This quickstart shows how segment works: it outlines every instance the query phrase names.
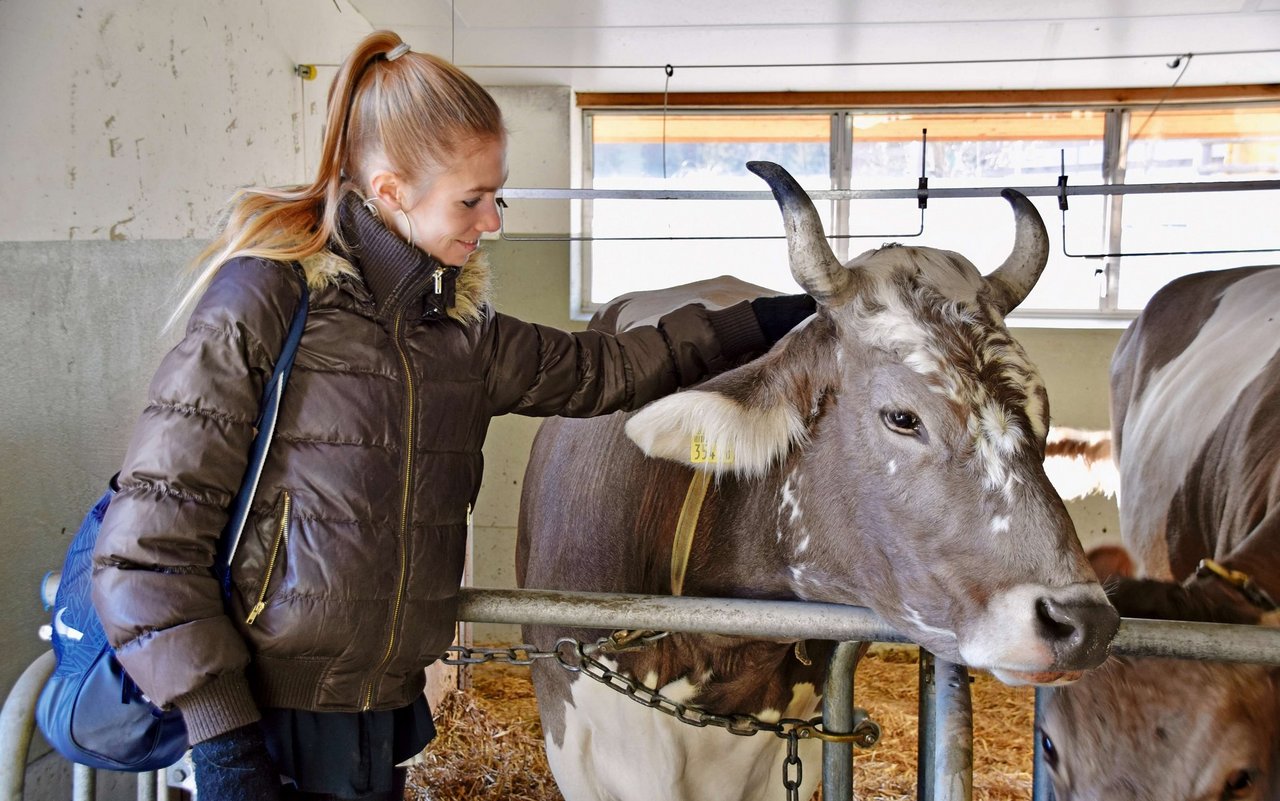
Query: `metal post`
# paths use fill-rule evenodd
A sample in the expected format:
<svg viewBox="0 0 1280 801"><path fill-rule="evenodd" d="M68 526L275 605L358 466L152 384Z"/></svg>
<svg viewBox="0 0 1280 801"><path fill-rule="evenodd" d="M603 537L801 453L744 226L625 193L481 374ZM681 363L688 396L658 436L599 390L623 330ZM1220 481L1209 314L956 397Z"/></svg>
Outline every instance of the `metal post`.
<svg viewBox="0 0 1280 801"><path fill-rule="evenodd" d="M919 651L918 718L917 735L918 739L917 756L917 800L922 801L932 801L934 789L934 753L935 749L934 722L936 703L936 690L934 676L934 656L922 647Z"/></svg>
<svg viewBox="0 0 1280 801"><path fill-rule="evenodd" d="M1046 769L1040 732L1045 706L1048 701L1048 689L1043 687L1036 687L1034 696L1035 700L1033 736L1034 740L1033 757L1033 782L1032 801L1049 801L1051 794L1051 777Z"/></svg>
<svg viewBox="0 0 1280 801"><path fill-rule="evenodd" d="M938 740L934 752L934 793L932 797L935 801L972 801L973 742L972 711L969 674L966 667L935 659L934 682L937 697L934 736Z"/></svg>
<svg viewBox="0 0 1280 801"><path fill-rule="evenodd" d="M26 668L6 697L0 717L0 791L5 799L21 799L24 791L26 763L34 731L35 707L41 689L56 666L53 651L46 651Z"/></svg>
<svg viewBox="0 0 1280 801"><path fill-rule="evenodd" d="M138 774L136 796L137 801L157 801L158 795L158 783L163 773L161 772L151 771Z"/></svg>
<svg viewBox="0 0 1280 801"><path fill-rule="evenodd" d="M94 769L74 762L72 766L72 795L73 801L94 801L96 794L96 773Z"/></svg>
<svg viewBox="0 0 1280 801"><path fill-rule="evenodd" d="M823 729L828 732L839 733L852 732L856 724L854 709L854 675L861 643L854 641L845 641L836 644L831 656L823 694ZM853 744L824 741L822 746L823 760L823 801L853 801Z"/></svg>

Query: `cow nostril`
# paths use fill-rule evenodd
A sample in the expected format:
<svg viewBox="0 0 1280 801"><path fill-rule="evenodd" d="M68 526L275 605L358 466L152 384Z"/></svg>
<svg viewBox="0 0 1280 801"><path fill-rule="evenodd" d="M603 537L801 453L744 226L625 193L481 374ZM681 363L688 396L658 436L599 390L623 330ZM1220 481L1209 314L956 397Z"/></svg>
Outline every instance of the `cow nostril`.
<svg viewBox="0 0 1280 801"><path fill-rule="evenodd" d="M1055 642L1072 640L1081 636L1080 626L1076 617L1071 614L1069 609L1050 598L1041 598L1036 601L1036 611L1037 621L1044 636Z"/></svg>
<svg viewBox="0 0 1280 801"><path fill-rule="evenodd" d="M1051 643L1057 665L1062 668L1077 669L1098 666L1105 658L1107 645L1118 630L1119 616L1109 604L1089 602L1065 602L1049 597L1041 597L1035 602L1036 620L1042 636Z"/></svg>

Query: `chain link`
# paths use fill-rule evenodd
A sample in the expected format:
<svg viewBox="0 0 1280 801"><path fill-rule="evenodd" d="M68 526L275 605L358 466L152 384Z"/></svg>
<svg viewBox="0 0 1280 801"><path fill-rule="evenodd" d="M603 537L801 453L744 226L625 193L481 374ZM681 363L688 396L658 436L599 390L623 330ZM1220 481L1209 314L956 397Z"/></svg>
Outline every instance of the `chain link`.
<svg viewBox="0 0 1280 801"><path fill-rule="evenodd" d="M784 760L783 767L783 783L786 790L788 801L798 801L799 791L803 778L803 766L798 754L798 745L799 735L796 729L792 729L786 736L787 742L787 755ZM793 768L795 773L794 778L790 775Z"/></svg>
<svg viewBox="0 0 1280 801"><path fill-rule="evenodd" d="M751 736L763 731L787 739L787 756L784 761L783 780L789 801L796 801L804 772L797 748L800 739L816 738L827 742L850 743L861 748L869 748L879 740L880 728L862 709L855 709L855 725L850 733L832 733L823 730L821 716L811 719L783 718L775 722L765 721L746 713L717 714L701 707L676 701L632 678L611 669L596 659L593 655L622 652L646 646L667 634L644 631L604 638L589 646L571 638L558 639L553 650L545 651L524 644L501 648L479 648L455 645L447 648L443 663L453 665L472 665L493 662L527 666L540 659L554 659L566 670L584 675L646 707L657 710L685 724L699 728L716 727L738 736Z"/></svg>

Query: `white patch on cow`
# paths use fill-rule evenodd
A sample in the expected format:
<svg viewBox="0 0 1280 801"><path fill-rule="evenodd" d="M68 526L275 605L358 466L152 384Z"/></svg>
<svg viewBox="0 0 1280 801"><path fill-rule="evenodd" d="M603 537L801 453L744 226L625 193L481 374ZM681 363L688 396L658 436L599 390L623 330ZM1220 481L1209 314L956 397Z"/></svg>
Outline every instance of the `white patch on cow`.
<svg viewBox="0 0 1280 801"><path fill-rule="evenodd" d="M871 290L858 299L856 322L859 337L869 344L898 355L904 365L930 380L930 388L969 410L969 428L988 489L1010 492L1013 486L1009 464L1028 434L1012 410L997 402L996 388L974 380L985 365L996 365L1003 398L1011 401L1009 389L1016 390L1018 410L1025 414L1032 434L1041 439L1048 432L1040 378L1023 350L1002 327L997 309L979 307L977 297L983 280L970 263L955 254L897 247L877 254ZM894 270L906 270L915 273L920 284L943 295L946 300L940 304L936 295L924 291L906 292L889 278ZM971 352L973 364L960 370L943 340L943 329L952 342L964 341ZM939 331L931 330L924 321L930 318L942 318ZM997 325L982 322L982 311Z"/></svg>
<svg viewBox="0 0 1280 801"><path fill-rule="evenodd" d="M1098 584L1075 584L1065 587L1052 588L1040 585L1025 584L1016 586L992 597L981 615L962 628L958 642L961 661L975 668L1034 673L1051 670L1055 659L1051 643L1043 637L1043 627L1037 617L1037 600L1050 596L1060 602L1073 604L1087 602L1106 604L1106 597Z"/></svg>
<svg viewBox="0 0 1280 801"><path fill-rule="evenodd" d="M803 554L808 549L810 541L810 536L806 533L802 537L796 546L795 551L797 555Z"/></svg>
<svg viewBox="0 0 1280 801"><path fill-rule="evenodd" d="M906 613L908 621L921 632L928 633L953 639L957 636L950 630L934 627L929 625L924 622L923 617L917 610L904 603L903 607Z"/></svg>
<svg viewBox="0 0 1280 801"><path fill-rule="evenodd" d="M1121 488L1139 488L1143 497L1127 497L1121 508L1121 530L1142 540L1160 538L1166 513L1185 476L1191 475L1208 438L1216 431L1241 394L1280 350L1280 279L1280 270L1267 270L1242 278L1224 292L1212 316L1204 322L1192 343L1181 354L1151 374L1141 397L1130 407L1124 423L1122 442L1143 444L1142 459L1121 459Z"/></svg>
<svg viewBox="0 0 1280 801"><path fill-rule="evenodd" d="M992 519L990 527L991 533L1000 534L1007 533L1010 529L1010 518L1002 515L995 515Z"/></svg>
<svg viewBox="0 0 1280 801"><path fill-rule="evenodd" d="M1108 497L1114 497L1118 500L1120 479L1117 465L1112 457L1110 448L1111 432L1104 430L1084 430L1058 426L1052 426L1047 437L1048 447L1053 448L1056 443L1071 443L1073 450L1081 451L1072 455L1056 454L1047 456L1044 462L1044 470L1054 488L1063 500L1084 498L1096 493ZM1088 451L1098 449L1100 445L1106 448L1103 456L1089 456Z"/></svg>
<svg viewBox="0 0 1280 801"><path fill-rule="evenodd" d="M661 797L673 801L737 800L748 801L783 801L786 797L782 772L787 740L771 736L739 737L715 727L696 728L642 706L597 682L583 679L571 683L571 702L566 702L564 739L561 747L547 737L547 755L562 794L573 801L652 801L656 787L661 789ZM811 683L793 687L792 701L785 710L735 710L756 715L809 719L820 706ZM821 743L815 739L798 742L805 770L799 798L810 798L821 776ZM636 747L640 743L664 743L662 748Z"/></svg>
<svg viewBox="0 0 1280 801"><path fill-rule="evenodd" d="M732 453L732 460L693 466L718 473L761 475L783 458L792 444L803 440L806 432L804 421L795 408L785 403L769 408L746 407L718 393L691 389L651 403L632 417L625 425L626 434L649 456L691 464L691 445L696 435L704 437L708 448L720 454Z"/></svg>
<svg viewBox="0 0 1280 801"><path fill-rule="evenodd" d="M896 460L890 460L887 466L887 471L889 475L896 475L897 467Z"/></svg>

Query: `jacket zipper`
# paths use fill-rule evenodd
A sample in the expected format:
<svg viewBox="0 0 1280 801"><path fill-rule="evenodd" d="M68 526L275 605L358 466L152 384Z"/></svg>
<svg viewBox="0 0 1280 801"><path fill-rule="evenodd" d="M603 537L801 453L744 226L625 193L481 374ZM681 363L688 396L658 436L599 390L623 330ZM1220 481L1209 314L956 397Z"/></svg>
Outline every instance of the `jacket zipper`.
<svg viewBox="0 0 1280 801"><path fill-rule="evenodd" d="M396 315L393 331L393 338L404 373L407 392L405 453L398 541L399 547L399 576L387 644L381 660L368 680L361 708L366 711L371 708L376 685L383 671L389 662L393 653L403 599L407 562L406 543L409 507L413 469L415 392L410 362L401 339L404 314L403 310Z"/></svg>
<svg viewBox="0 0 1280 801"><path fill-rule="evenodd" d="M287 542L291 504L291 499L289 494L286 490L283 494L283 509L281 519L275 537L256 602L245 620L247 625L252 625L265 608L265 598L269 588L270 582L282 544Z"/></svg>

